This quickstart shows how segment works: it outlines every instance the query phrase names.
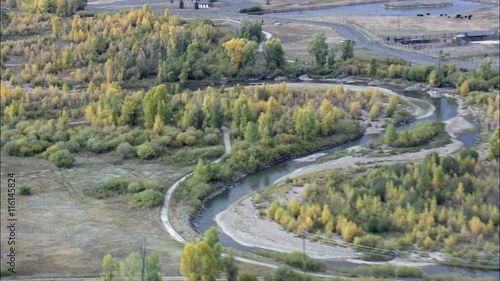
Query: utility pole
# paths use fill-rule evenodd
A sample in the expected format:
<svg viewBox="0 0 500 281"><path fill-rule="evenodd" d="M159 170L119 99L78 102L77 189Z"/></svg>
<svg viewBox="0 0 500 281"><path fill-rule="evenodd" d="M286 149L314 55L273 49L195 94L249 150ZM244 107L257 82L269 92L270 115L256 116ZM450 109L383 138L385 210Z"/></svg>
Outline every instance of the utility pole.
<svg viewBox="0 0 500 281"><path fill-rule="evenodd" d="M400 14L398 11L398 32L400 29Z"/></svg>
<svg viewBox="0 0 500 281"><path fill-rule="evenodd" d="M436 74L438 74L440 70L442 60L444 57L442 47L439 52L438 59L438 63L436 71Z"/></svg>
<svg viewBox="0 0 500 281"><path fill-rule="evenodd" d="M306 268L306 254L305 237L306 239L305 233L302 233L303 245L303 272L305 276Z"/></svg>
<svg viewBox="0 0 500 281"><path fill-rule="evenodd" d="M147 242L145 238L143 238L143 240L141 244L140 251L141 251L142 263L141 280L142 281L144 281L145 266L145 262L147 247Z"/></svg>

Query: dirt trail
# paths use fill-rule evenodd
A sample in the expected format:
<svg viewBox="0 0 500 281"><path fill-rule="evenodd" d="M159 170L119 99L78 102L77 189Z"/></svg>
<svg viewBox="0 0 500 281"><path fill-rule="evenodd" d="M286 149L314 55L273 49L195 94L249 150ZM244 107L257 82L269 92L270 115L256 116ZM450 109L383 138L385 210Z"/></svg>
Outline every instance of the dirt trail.
<svg viewBox="0 0 500 281"><path fill-rule="evenodd" d="M169 216L170 201L173 194L180 184L189 178L192 174L192 171L174 183L168 190L165 196L164 203L161 209L160 214L161 221L164 228L172 238L179 242L184 244L188 243L173 227L170 221ZM229 154L231 150L230 136L228 127L222 126L221 129L223 133L223 137L225 150L225 154ZM214 161L215 164L221 161L222 157Z"/></svg>

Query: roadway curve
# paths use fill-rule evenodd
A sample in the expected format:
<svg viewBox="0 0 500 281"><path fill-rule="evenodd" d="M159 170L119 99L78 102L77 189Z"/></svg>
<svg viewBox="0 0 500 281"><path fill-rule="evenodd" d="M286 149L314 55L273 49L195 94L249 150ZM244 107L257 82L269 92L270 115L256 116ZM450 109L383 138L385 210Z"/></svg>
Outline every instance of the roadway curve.
<svg viewBox="0 0 500 281"><path fill-rule="evenodd" d="M169 213L170 203L172 195L179 185L192 175L192 172L191 172L180 179L171 186L165 196L164 203L161 210L160 216L162 224L169 235L177 241L183 244L187 244L188 243L173 227L170 222L169 217ZM265 267L274 269L278 267L277 265L261 262L237 256L233 256L235 260L241 262ZM223 126L221 129L223 133L223 137L225 149L225 154L230 153L231 149L230 136L228 127ZM316 277L325 278L331 279L336 276L314 273L307 273ZM171 279L164 279L167 280L183 280L181 279L176 279L180 277L171 277ZM222 157L214 161L214 163L219 162L222 158ZM224 253L223 256L227 256Z"/></svg>
<svg viewBox="0 0 500 281"><path fill-rule="evenodd" d="M355 42L357 48L366 48L378 53L388 56L397 57L409 62L416 64L433 64L437 63L437 59L431 56L418 53L401 50L382 45L371 41L360 32L351 26L337 23L333 23L294 18L290 16L289 17L277 16L272 14L256 15L247 15L234 12L211 9L199 10L173 9L170 11L174 14L179 14L184 18L202 17L214 19L241 20L245 19L254 20L277 21L284 23L293 23L315 25L327 27L336 29L344 38ZM116 11L123 10L118 6L110 7L110 4L89 4L87 7L88 10L101 11ZM473 70L477 68L476 65L461 63L457 67ZM156 9L154 12L163 13L163 9ZM143 0L134 4L142 5Z"/></svg>
<svg viewBox="0 0 500 281"><path fill-rule="evenodd" d="M192 175L192 171L174 183L168 190L165 196L164 203L160 213L160 217L162 224L169 235L177 241L183 244L187 244L188 243L174 228L171 224L169 217L170 202L173 194L180 184L190 177ZM223 137L225 150L225 154L230 153L231 149L229 129L224 126L221 129L223 133ZM214 163L218 163L222 158L222 157L214 161Z"/></svg>

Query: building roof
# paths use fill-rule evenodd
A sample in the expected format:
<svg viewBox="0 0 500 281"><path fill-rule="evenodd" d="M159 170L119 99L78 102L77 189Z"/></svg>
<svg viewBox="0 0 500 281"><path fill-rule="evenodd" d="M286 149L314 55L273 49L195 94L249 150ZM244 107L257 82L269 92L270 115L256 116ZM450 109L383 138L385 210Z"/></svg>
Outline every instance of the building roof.
<svg viewBox="0 0 500 281"><path fill-rule="evenodd" d="M465 35L469 37L484 36L488 36L487 32L483 31L468 31L470 32L465 32Z"/></svg>

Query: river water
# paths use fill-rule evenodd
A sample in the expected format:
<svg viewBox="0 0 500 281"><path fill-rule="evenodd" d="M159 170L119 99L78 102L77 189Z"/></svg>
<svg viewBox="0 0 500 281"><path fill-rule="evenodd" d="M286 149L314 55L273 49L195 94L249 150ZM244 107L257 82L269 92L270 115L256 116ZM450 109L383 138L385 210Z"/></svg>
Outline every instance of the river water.
<svg viewBox="0 0 500 281"><path fill-rule="evenodd" d="M385 16L416 16L416 14L424 14L429 13L433 16L441 14L447 14L453 17L458 13L462 14L467 11L478 8L487 7L498 7L498 4L489 4L457 0L444 0L447 2L451 2L452 6L442 7L430 7L424 8L420 7L414 8L397 8L399 9L392 8L388 9L383 7L383 3L358 4L335 7L313 10L295 11L289 12L273 13L276 15L312 16L346 15L362 15Z"/></svg>
<svg viewBox="0 0 500 281"><path fill-rule="evenodd" d="M208 229L213 226L217 226L214 220L215 216L237 200L250 193L268 186L278 179L298 169L316 163L314 162L297 162L292 160L288 160L261 171L255 174L244 177L236 187L225 191L207 202L205 206L206 208L200 215L197 221L197 227L200 233L204 233ZM457 116L457 105L455 101L444 98L432 98L425 94L414 91L413 92L401 91L401 89L391 88L393 90L405 96L416 98L431 103L436 109L432 115L426 118L416 120L410 124L397 128L400 130L406 127L425 120L446 120ZM490 276L500 280L499 271L474 270L458 267L439 265L423 266L422 268L427 274L448 273L454 273L471 276ZM240 251L251 252L259 249L241 245L219 230L219 238L223 247L231 247ZM356 145L362 144L383 134L376 135L366 135L357 140L352 141L337 147L320 151L326 153L331 153L349 148ZM458 138L467 145L474 145L477 133L464 133ZM357 266L357 264L344 261L328 261L329 264L338 267L348 267Z"/></svg>

